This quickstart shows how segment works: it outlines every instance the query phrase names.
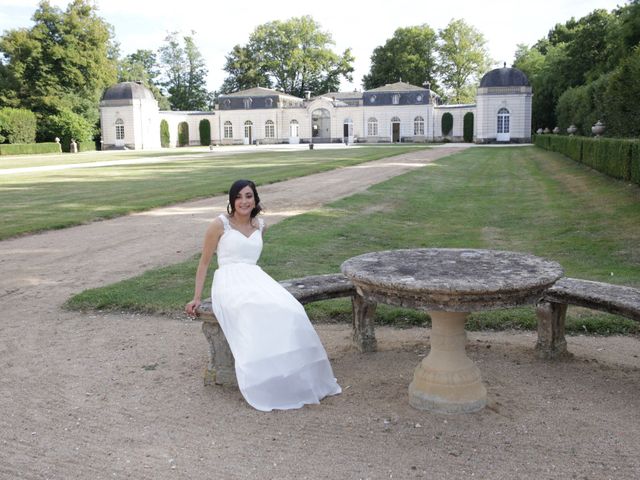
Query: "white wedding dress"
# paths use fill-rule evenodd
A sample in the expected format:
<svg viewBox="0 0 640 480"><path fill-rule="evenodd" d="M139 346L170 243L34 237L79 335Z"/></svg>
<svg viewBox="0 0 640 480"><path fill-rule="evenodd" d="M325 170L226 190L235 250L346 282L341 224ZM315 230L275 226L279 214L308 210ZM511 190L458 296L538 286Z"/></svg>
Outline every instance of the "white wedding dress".
<svg viewBox="0 0 640 480"><path fill-rule="evenodd" d="M295 409L307 404L317 404L323 397L340 393L341 389L336 380L324 349L301 304L285 289L256 265L262 249L262 219L258 219L260 228L248 237L231 226L226 215L220 215L225 230L217 246L218 268L214 275L212 289L212 308L224 332L235 360L235 367L239 389L248 403L258 410L267 411L274 409Z"/></svg>

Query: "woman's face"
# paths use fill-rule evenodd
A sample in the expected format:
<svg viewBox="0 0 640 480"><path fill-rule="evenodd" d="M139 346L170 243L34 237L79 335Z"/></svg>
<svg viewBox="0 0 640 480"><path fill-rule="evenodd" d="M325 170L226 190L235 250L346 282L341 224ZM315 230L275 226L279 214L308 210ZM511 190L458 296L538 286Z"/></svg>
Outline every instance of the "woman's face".
<svg viewBox="0 0 640 480"><path fill-rule="evenodd" d="M247 186L241 189L236 198L234 204L234 208L236 213L243 216L249 216L256 205L253 191L250 186Z"/></svg>

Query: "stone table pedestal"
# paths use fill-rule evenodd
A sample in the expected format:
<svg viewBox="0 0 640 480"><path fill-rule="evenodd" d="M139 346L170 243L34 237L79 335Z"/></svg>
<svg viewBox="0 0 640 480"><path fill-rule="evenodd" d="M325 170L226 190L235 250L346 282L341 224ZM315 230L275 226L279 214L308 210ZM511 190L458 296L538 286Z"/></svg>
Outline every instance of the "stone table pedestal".
<svg viewBox="0 0 640 480"><path fill-rule="evenodd" d="M375 252L352 258L342 264L342 271L352 282L361 296L370 301L427 311L432 319L431 352L416 368L409 389L409 403L416 408L442 413L462 413L478 411L486 405L486 391L478 368L465 353L466 335L464 324L469 312L512 307L535 303L542 295L563 273L559 264L528 254L504 251L468 249L414 249Z"/></svg>

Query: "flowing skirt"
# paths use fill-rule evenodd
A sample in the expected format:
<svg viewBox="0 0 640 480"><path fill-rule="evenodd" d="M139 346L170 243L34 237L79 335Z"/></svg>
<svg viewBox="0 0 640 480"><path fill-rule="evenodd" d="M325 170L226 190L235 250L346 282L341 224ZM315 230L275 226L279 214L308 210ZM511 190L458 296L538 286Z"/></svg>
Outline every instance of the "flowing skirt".
<svg viewBox="0 0 640 480"><path fill-rule="evenodd" d="M237 379L240 391L248 403L258 410L267 411L274 409L295 409L307 404L316 404L326 396L340 393L341 389L336 380L324 349L301 304L285 289L256 265L237 263L221 267L215 272L212 288L212 307L234 356Z"/></svg>

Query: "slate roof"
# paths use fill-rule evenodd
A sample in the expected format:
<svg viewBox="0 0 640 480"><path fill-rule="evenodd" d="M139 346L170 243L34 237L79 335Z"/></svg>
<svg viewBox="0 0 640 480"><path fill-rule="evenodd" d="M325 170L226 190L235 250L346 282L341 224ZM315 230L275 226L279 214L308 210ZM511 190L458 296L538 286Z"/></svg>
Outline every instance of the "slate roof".
<svg viewBox="0 0 640 480"><path fill-rule="evenodd" d="M505 67L492 70L485 74L480 81L480 88L501 87L526 86L530 86L527 76L520 70L516 68L510 68L505 66Z"/></svg>
<svg viewBox="0 0 640 480"><path fill-rule="evenodd" d="M369 90L367 90L367 93L372 92L394 92L417 91L423 91L427 89L424 87L419 87L403 82L394 82L396 83L389 84Z"/></svg>
<svg viewBox="0 0 640 480"><path fill-rule="evenodd" d="M153 93L147 88L139 82L121 82L107 89L102 98L103 101L116 100L148 99L154 99Z"/></svg>
<svg viewBox="0 0 640 480"><path fill-rule="evenodd" d="M224 95L220 95L220 97L269 97L273 96L288 97L293 98L299 100L303 100L298 97L291 95L285 93L280 91L266 88L262 87L255 87Z"/></svg>

